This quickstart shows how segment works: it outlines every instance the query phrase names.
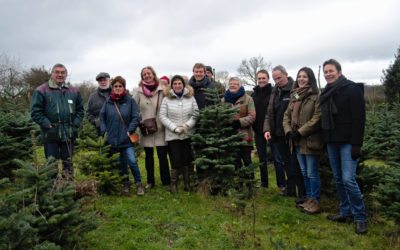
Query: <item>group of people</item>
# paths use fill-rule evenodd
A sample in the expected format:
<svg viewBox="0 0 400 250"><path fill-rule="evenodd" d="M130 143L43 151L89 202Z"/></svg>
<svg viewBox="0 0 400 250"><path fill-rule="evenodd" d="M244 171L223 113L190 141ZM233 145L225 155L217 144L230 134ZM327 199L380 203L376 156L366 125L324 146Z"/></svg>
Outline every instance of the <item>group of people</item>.
<svg viewBox="0 0 400 250"><path fill-rule="evenodd" d="M183 176L184 190L190 191L190 174L192 170L193 153L189 135L195 131L198 112L211 104L205 94L205 89L214 89L219 93L222 102L230 104L237 112L231 122L233 130L243 134L245 143L239 149L234 163L237 168L249 166L252 162L251 153L255 141L260 164L261 187L268 187L268 161L267 146L271 148L276 176L276 182L283 196L297 196L297 207L304 212L311 214L320 212L320 193L321 185L318 169L320 156L326 146L330 163L335 180L340 200L340 210L338 214L327 216L329 220L340 222L355 221L357 234L367 233L365 209L360 190L355 179L357 164L361 149L365 122L365 105L362 85L350 81L342 74L341 65L334 58L324 62L323 70L327 85L320 93L314 73L309 67L299 69L295 82L288 74L285 68L279 65L272 69L272 77L275 83L274 87L269 83L270 77L268 70L257 71L257 85L251 95L247 94L238 77L230 77L226 92L222 85L214 81L212 68L201 63L196 63L193 67L193 76L189 79L179 75L158 78L154 69L149 66L143 68L140 73L141 79L130 95L126 88L126 80L120 76L111 78L108 73L102 72L97 75L98 88L88 99L87 118L101 136L106 134L107 142L111 147L111 153L119 153L120 172L123 177L123 193L130 194L128 166L132 172L136 186L137 195L144 195L144 190L155 187L154 168L154 148L156 148L159 164L160 177L162 185L169 186L172 193L177 193L179 175ZM45 156L63 160L63 176L71 178L73 174L70 160L76 136L84 116L83 101L78 90L65 81L67 77L67 68L61 64L57 64L52 67L50 80L37 88L33 93L31 113L32 119L41 126L41 137L44 143ZM128 137L140 129L140 144L145 150L145 167L147 175L147 185L143 187L139 168L135 155L134 145ZM199 180L204 178L204 170L196 166ZM168 155L170 161L171 171L169 167Z"/></svg>

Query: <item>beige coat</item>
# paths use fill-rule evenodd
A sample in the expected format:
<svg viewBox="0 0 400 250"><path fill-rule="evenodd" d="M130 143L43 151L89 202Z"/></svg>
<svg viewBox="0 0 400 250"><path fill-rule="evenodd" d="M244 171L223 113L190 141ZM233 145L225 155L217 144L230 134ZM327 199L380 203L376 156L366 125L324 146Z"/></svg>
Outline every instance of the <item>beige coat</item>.
<svg viewBox="0 0 400 250"><path fill-rule="evenodd" d="M140 137L140 145L144 147L166 146L167 144L165 140L165 128L162 124L159 119L159 113L160 109L164 96L163 89L160 84L152 97L146 97L143 92L141 85L139 83L139 87L133 90L133 96L138 106L141 117L141 120L143 120L156 117L157 124L158 130L156 133L145 136L141 134ZM159 98L157 110L157 114L156 115L157 98Z"/></svg>
<svg viewBox="0 0 400 250"><path fill-rule="evenodd" d="M319 102L319 93L314 93L305 98L300 107L299 123L299 127L298 131L301 135L300 141L295 143L296 146L300 146L300 154L315 154L319 155L322 154L323 144L322 140L321 127L321 112ZM292 110L292 106L290 102L284 115L283 124L284 130L286 134L292 130L291 124Z"/></svg>

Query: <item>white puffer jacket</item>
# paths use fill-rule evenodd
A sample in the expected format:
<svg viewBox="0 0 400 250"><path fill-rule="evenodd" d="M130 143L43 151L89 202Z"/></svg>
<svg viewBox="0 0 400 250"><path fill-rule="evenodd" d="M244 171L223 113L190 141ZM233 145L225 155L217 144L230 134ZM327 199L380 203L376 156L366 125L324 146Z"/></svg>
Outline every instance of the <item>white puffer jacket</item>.
<svg viewBox="0 0 400 250"><path fill-rule="evenodd" d="M173 91L172 89L165 89L165 94L166 96L163 100L160 109L159 115L159 119L166 129L165 138L166 141L179 140L183 140L189 138L189 134L194 132L194 125L195 127L198 111L198 107L195 99L193 96L193 89L189 86L185 86L183 97L178 97ZM180 125L185 125L189 128L188 130L188 134L183 133L179 135L173 131Z"/></svg>

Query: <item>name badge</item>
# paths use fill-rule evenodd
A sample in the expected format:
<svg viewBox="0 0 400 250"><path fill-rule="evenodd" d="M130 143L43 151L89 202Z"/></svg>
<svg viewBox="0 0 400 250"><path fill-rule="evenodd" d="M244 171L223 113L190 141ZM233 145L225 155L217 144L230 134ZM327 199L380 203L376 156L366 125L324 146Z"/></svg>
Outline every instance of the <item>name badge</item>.
<svg viewBox="0 0 400 250"><path fill-rule="evenodd" d="M73 104L73 100L69 99L68 98L68 103L71 104Z"/></svg>

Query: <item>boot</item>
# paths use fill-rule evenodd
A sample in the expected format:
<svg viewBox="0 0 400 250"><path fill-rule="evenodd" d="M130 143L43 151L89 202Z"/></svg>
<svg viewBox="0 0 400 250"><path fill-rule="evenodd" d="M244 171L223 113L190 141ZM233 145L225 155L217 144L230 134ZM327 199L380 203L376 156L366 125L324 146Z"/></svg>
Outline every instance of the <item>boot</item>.
<svg viewBox="0 0 400 250"><path fill-rule="evenodd" d="M303 209L308 206L309 206L310 201L311 203L311 198L308 198L306 199L301 203L296 204L296 208Z"/></svg>
<svg viewBox="0 0 400 250"><path fill-rule="evenodd" d="M184 191L190 192L190 178L188 168L188 166L184 166L183 169L183 173L184 187Z"/></svg>
<svg viewBox="0 0 400 250"><path fill-rule="evenodd" d="M139 196L143 196L144 194L144 189L141 182L137 182L136 184L137 190L137 195Z"/></svg>
<svg viewBox="0 0 400 250"><path fill-rule="evenodd" d="M129 196L130 194L130 183L128 182L124 182L123 185L123 189L122 187L121 193L122 195Z"/></svg>
<svg viewBox="0 0 400 250"><path fill-rule="evenodd" d="M320 208L319 203L316 199L312 198L311 198L308 204L308 205L303 208L303 211L308 214L315 214L320 213L321 209Z"/></svg>
<svg viewBox="0 0 400 250"><path fill-rule="evenodd" d="M173 194L177 193L178 176L178 174L179 174L177 169L171 169L171 193Z"/></svg>

